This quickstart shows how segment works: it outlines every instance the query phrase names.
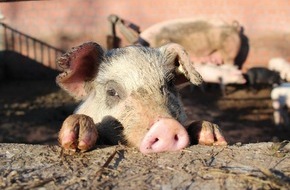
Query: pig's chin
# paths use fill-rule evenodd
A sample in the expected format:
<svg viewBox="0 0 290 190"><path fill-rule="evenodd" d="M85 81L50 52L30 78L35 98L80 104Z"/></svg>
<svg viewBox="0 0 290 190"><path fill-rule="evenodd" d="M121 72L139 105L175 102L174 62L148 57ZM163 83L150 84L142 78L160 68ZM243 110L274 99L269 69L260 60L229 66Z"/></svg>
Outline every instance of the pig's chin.
<svg viewBox="0 0 290 190"><path fill-rule="evenodd" d="M139 147L140 152L145 153L143 154L171 151L175 151L180 150L188 146L190 141L189 138L188 134L185 128L177 121L173 119L169 118L160 118L159 120L152 125L150 129L146 134L141 143Z"/></svg>

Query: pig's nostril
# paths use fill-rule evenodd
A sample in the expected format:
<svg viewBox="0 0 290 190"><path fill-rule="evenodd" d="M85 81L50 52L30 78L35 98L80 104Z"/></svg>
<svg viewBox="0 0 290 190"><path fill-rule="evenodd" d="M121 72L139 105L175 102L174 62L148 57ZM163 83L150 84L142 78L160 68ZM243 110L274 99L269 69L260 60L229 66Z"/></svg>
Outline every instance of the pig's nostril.
<svg viewBox="0 0 290 190"><path fill-rule="evenodd" d="M152 142L155 143L160 140L158 138L154 138L156 139Z"/></svg>
<svg viewBox="0 0 290 190"><path fill-rule="evenodd" d="M174 140L177 141L179 140L179 138L177 134L174 136Z"/></svg>
<svg viewBox="0 0 290 190"><path fill-rule="evenodd" d="M151 146L146 148L147 149L151 149L152 148L152 144L153 145L159 141L159 138L155 138L152 142L153 143L149 145Z"/></svg>

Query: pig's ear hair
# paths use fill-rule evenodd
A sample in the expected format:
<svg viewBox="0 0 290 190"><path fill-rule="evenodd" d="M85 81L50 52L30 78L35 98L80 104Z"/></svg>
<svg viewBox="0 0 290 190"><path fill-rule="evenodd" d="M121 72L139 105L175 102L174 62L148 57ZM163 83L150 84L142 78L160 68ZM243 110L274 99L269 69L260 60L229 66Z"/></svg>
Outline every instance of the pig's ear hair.
<svg viewBox="0 0 290 190"><path fill-rule="evenodd" d="M89 82L93 80L96 75L104 53L100 45L96 43L92 42L88 42L73 48L67 52L57 59L57 63L59 67L64 71L56 77L56 81L59 86L68 92L77 99L81 99L85 98L90 90L91 86Z"/></svg>
<svg viewBox="0 0 290 190"><path fill-rule="evenodd" d="M167 58L176 68L175 71L177 74L178 75L182 74L192 83L196 85L198 85L202 84L203 81L201 76L195 69L185 49L180 45L176 43L169 43L159 48L162 53L164 53Z"/></svg>

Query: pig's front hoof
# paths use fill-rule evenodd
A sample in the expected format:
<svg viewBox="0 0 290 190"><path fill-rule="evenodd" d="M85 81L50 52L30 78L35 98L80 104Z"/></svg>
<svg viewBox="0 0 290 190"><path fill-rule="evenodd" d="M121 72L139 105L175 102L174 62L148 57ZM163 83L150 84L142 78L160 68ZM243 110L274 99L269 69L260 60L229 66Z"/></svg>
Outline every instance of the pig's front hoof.
<svg viewBox="0 0 290 190"><path fill-rule="evenodd" d="M199 122L194 122L189 125L187 129L191 140L192 145L193 144L212 145L227 145L227 143L218 125L207 121L197 121Z"/></svg>
<svg viewBox="0 0 290 190"><path fill-rule="evenodd" d="M98 135L98 133L95 125L92 119L88 116L80 114L73 114L68 117L63 123L63 124L59 133L59 141L60 145L64 148L65 151L73 152L80 151L86 151L90 149L95 145Z"/></svg>

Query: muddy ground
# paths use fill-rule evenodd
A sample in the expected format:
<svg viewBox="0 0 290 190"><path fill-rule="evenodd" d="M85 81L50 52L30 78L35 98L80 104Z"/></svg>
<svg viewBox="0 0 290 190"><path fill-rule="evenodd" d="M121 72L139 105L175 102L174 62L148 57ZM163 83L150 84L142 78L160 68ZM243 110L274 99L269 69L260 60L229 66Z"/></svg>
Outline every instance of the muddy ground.
<svg viewBox="0 0 290 190"><path fill-rule="evenodd" d="M0 143L10 143L8 144L0 144L0 156L1 160L0 167L0 188L13 189L30 189L34 187L44 187L48 189L63 188L73 189L95 187L102 189L124 189L127 184L127 189L180 189L206 189L214 187L218 189L228 188L243 189L286 189L290 187L290 160L289 147L284 153L279 150L280 144L266 143L244 145L242 144L265 142L281 142L285 140L290 140L290 130L285 128L279 131L273 124L271 103L269 95L271 89L263 89L256 92L250 91L245 87L228 86L226 96L222 96L217 88L211 88L204 92L197 89L191 91L189 87L182 88L181 94L186 110L190 119L198 119L207 120L219 124L223 130L225 136L231 146L214 148L201 146L193 146L181 152L156 154L144 156L134 149L123 148L114 156L115 147L107 148L99 148L95 150L81 155L69 156L62 155L57 145L57 134L62 122L74 109L78 103L58 88L53 80L9 80L0 82ZM36 146L21 145L18 143L37 144ZM112 155L113 160L108 159Z"/></svg>

